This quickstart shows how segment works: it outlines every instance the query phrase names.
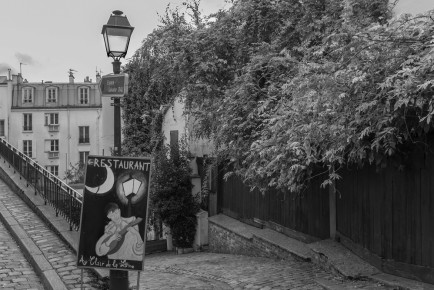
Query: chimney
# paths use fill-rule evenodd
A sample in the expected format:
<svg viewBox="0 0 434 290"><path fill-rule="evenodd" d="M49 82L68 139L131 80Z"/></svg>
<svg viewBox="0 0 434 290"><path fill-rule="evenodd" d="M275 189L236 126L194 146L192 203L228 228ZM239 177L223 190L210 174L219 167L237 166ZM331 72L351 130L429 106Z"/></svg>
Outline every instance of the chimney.
<svg viewBox="0 0 434 290"><path fill-rule="evenodd" d="M88 75L87 77L86 75L86 78L84 80L85 83L87 83L91 82Z"/></svg>
<svg viewBox="0 0 434 290"><path fill-rule="evenodd" d="M72 84L74 83L74 78L73 73L71 70L69 73L69 83Z"/></svg>
<svg viewBox="0 0 434 290"><path fill-rule="evenodd" d="M12 80L11 71L10 67L8 70L8 79L9 81Z"/></svg>
<svg viewBox="0 0 434 290"><path fill-rule="evenodd" d="M101 79L101 76L99 72L97 72L96 75L96 83L99 83Z"/></svg>
<svg viewBox="0 0 434 290"><path fill-rule="evenodd" d="M22 83L23 81L23 79L21 73L18 73L17 78L18 83Z"/></svg>

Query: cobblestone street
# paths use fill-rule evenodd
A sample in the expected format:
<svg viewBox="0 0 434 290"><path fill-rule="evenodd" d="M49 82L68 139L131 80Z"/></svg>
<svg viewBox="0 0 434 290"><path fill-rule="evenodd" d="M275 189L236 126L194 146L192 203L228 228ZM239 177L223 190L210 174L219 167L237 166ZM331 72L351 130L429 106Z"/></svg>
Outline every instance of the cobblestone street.
<svg viewBox="0 0 434 290"><path fill-rule="evenodd" d="M276 261L271 259L210 253L194 253L181 255L177 255L170 253L153 255L146 258L145 263L145 271L142 275L141 283L143 284L140 289L158 289L163 286L168 289L177 289L181 288L186 289L324 289L314 282L316 277L330 277L330 275L315 267L311 263L299 262ZM163 279L166 284L161 284Z"/></svg>
<svg viewBox="0 0 434 290"><path fill-rule="evenodd" d="M29 263L25 258L20 249L12 237L7 231L1 222L0 225L0 289L26 289L30 290L34 289L44 289L39 278Z"/></svg>
<svg viewBox="0 0 434 290"><path fill-rule="evenodd" d="M31 209L2 182L0 182L0 210L7 210L11 216L15 219L22 228L42 252L44 256L59 275L66 286L70 289L80 289L81 283L80 274L81 270L76 267L76 257L74 252L69 248L67 244L63 241L52 231L43 222ZM100 289L97 278L90 270L84 270L84 285L86 289ZM6 281L11 279L2 277L2 284L4 279ZM27 287L21 288L12 288L15 289L27 289ZM12 278L14 273L8 273ZM14 259L12 257L8 259Z"/></svg>
<svg viewBox="0 0 434 290"><path fill-rule="evenodd" d="M371 281L344 281L308 262L299 262L281 261L265 258L229 255L203 252L178 255L171 253L156 254L145 257L145 271L141 274L140 289L264 289L313 289L325 289L317 281L327 281L329 285L333 285L331 289L392 289ZM130 274L130 285L135 286L137 278L135 274Z"/></svg>

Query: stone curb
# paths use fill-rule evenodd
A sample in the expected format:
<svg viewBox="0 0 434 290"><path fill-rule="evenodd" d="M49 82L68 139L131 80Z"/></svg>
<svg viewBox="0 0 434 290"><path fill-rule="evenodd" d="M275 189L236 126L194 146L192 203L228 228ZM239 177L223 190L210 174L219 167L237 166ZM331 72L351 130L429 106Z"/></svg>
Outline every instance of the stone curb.
<svg viewBox="0 0 434 290"><path fill-rule="evenodd" d="M2 206L2 210L0 210L0 219L8 230L21 249L24 255L33 267L38 275L41 279L45 289L54 290L66 290L68 289L62 281L59 276L51 266L37 246L27 235L27 234L13 217L9 216L4 216L3 212L4 213L10 213Z"/></svg>
<svg viewBox="0 0 434 290"><path fill-rule="evenodd" d="M283 242L279 240L276 236L281 235L276 232L271 234L269 237L267 231L271 231L273 230L264 229L264 234L256 233L254 235L255 238L274 245L278 248L284 251L288 252L295 257L303 261L307 262L311 262L313 258L311 250L307 247L305 243L299 241L294 239L287 239Z"/></svg>

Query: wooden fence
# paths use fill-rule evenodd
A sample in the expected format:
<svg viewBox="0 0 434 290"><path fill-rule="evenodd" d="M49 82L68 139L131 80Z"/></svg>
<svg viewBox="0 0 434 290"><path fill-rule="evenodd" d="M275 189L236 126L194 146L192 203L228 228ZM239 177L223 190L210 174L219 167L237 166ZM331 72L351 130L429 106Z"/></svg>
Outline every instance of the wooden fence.
<svg viewBox="0 0 434 290"><path fill-rule="evenodd" d="M398 162L392 160L383 170L377 170L375 166L366 166L362 168L346 168L340 171L342 178L336 185L336 224L337 234L342 243L383 271L427 282L434 284L434 154L424 148L416 148L405 160ZM329 238L329 189L320 189L320 180L314 180L302 196L289 192L270 190L263 194L258 191L252 191L237 178L232 176L225 182L220 175L218 186L219 209L225 214L246 222L255 221L279 230L284 229L297 231L322 239Z"/></svg>
<svg viewBox="0 0 434 290"><path fill-rule="evenodd" d="M379 268L392 273L397 274L401 272L406 273L409 278L417 278L434 284L434 228L434 155L423 150L415 150L403 164L397 165L390 164L387 168L379 171L373 166L367 166L362 169L354 170L347 169L342 172L343 179L337 185L337 231L346 239L347 245Z"/></svg>
<svg viewBox="0 0 434 290"><path fill-rule="evenodd" d="M306 234L303 238L309 239L313 237L322 238L327 238L329 235L329 208L328 189L321 189L319 180L314 180L306 191L300 194L296 194L288 191L270 190L264 193L257 190L251 191L238 177L232 176L226 181L220 176L218 189L220 201L219 202L221 211L230 216L246 222L253 222L266 225L283 232L294 230Z"/></svg>

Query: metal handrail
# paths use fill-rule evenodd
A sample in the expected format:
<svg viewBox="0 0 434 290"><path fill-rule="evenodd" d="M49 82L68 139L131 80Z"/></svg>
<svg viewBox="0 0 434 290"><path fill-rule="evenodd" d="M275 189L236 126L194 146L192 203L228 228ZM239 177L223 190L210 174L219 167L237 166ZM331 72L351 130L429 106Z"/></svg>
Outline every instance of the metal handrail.
<svg viewBox="0 0 434 290"><path fill-rule="evenodd" d="M4 139L0 137L0 155L4 158L4 162L8 162L14 169L14 173L17 172L26 180L27 186L31 185L35 190L35 195L40 194L44 198L44 203L52 206L55 210L56 216L61 215L70 223L70 230L78 230L80 223L80 217L82 205L82 195L64 182L41 166L35 161L24 154L10 144Z"/></svg>

